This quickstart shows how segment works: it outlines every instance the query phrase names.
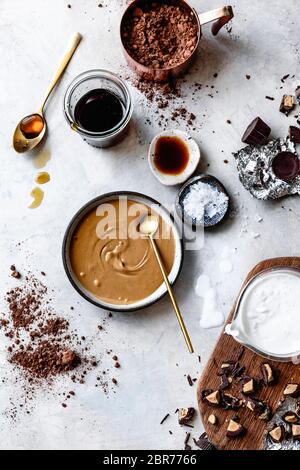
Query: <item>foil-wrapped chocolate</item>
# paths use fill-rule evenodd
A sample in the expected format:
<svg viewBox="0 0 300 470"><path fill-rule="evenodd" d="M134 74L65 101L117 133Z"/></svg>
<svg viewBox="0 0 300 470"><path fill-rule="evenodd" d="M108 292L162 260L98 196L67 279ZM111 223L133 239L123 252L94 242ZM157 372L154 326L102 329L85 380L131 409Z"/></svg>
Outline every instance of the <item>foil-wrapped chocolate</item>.
<svg viewBox="0 0 300 470"><path fill-rule="evenodd" d="M237 167L240 180L244 187L255 197L263 200L276 199L287 195L296 194L300 194L300 161L296 151L294 143L288 138L286 140L278 139L271 141L265 145L257 147L249 145L233 154L237 161Z"/></svg>

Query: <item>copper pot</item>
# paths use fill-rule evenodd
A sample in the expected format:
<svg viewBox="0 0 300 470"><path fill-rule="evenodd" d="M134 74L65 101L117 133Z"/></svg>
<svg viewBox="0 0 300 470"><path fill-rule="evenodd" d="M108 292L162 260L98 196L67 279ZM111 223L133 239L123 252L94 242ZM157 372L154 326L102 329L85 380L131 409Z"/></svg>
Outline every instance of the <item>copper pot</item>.
<svg viewBox="0 0 300 470"><path fill-rule="evenodd" d="M124 45L122 37L123 24L128 14L129 16L136 7L143 7L148 0L133 0L126 9L122 17L120 27L120 35L124 54L127 62L131 69L133 69L137 75L143 79L158 82L162 82L167 81L172 78L175 78L185 73L189 66L191 65L195 58L198 45L202 35L201 26L207 23L214 22L211 29L213 35L217 35L220 29L229 21L233 18L234 14L231 6L226 6L200 14L184 0L155 0L164 3L180 6L188 12L193 14L197 22L198 36L195 48L189 57L182 62L172 67L161 69L156 69L140 64L129 55Z"/></svg>

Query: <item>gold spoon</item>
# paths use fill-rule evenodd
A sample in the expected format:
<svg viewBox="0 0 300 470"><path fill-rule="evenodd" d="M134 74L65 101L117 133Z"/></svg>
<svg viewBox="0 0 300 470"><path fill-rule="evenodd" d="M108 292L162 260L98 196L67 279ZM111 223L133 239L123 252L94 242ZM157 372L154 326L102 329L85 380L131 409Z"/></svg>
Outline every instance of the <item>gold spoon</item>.
<svg viewBox="0 0 300 470"><path fill-rule="evenodd" d="M33 149L35 147L40 143L45 135L47 126L44 116L44 107L51 93L61 77L80 42L82 37L79 33L75 33L72 37L66 51L52 80L46 92L45 97L40 107L37 112L23 118L16 127L13 138L13 145L15 150L19 153L23 153Z"/></svg>
<svg viewBox="0 0 300 470"><path fill-rule="evenodd" d="M159 225L158 218L155 216L148 215L142 219L139 228L140 232L148 236L153 249L155 255L165 283L176 315L184 337L190 353L193 353L194 351L192 344L183 319L177 303L175 298L170 284L159 252L153 237L157 230Z"/></svg>

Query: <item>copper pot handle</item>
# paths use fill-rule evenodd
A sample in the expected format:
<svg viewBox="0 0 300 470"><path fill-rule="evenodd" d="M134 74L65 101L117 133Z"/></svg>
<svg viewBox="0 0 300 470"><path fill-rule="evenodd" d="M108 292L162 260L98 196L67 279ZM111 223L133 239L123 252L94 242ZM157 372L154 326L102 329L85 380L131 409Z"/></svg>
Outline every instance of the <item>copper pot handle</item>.
<svg viewBox="0 0 300 470"><path fill-rule="evenodd" d="M224 6L224 7L209 11L199 15L200 24L203 25L210 22L215 21L212 26L211 29L213 36L217 35L220 29L234 17L234 15L233 10L231 6Z"/></svg>

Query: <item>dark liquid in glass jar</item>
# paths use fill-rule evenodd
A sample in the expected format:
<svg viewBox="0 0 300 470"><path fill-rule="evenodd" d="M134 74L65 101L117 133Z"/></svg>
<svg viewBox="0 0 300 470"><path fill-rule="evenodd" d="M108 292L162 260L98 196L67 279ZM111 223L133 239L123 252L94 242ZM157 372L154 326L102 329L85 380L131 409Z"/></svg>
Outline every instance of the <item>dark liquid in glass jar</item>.
<svg viewBox="0 0 300 470"><path fill-rule="evenodd" d="M92 132L104 132L113 129L122 119L124 115L124 108L120 99L113 93L105 89L94 89L82 96L75 107L74 115L76 123L85 130Z"/></svg>
<svg viewBox="0 0 300 470"><path fill-rule="evenodd" d="M158 138L155 146L154 157L154 163L158 170L166 174L177 175L184 171L188 163L189 159L189 150L186 144L183 140L178 137L174 136L162 136Z"/></svg>

